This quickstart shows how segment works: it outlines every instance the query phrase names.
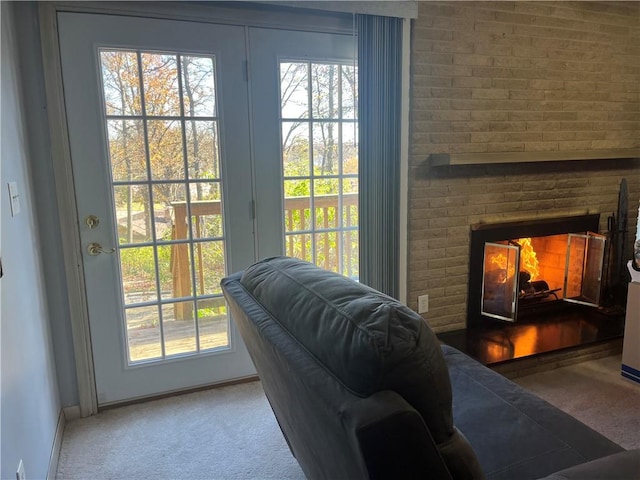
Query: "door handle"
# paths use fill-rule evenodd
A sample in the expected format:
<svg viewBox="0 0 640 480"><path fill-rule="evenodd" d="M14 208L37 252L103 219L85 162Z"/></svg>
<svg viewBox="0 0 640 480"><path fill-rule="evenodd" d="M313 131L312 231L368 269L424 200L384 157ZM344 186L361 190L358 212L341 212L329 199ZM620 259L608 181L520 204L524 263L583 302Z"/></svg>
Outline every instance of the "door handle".
<svg viewBox="0 0 640 480"><path fill-rule="evenodd" d="M109 254L111 254L115 252L115 248L108 249L108 250L103 248L99 243L91 243L87 246L87 250L90 256L96 256L102 253Z"/></svg>

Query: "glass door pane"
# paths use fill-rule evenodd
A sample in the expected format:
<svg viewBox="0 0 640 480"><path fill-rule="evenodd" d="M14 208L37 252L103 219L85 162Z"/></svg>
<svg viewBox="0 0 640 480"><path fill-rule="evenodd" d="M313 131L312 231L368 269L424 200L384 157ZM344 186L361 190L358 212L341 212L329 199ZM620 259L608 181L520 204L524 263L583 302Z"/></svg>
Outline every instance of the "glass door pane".
<svg viewBox="0 0 640 480"><path fill-rule="evenodd" d="M606 241L605 236L589 232L585 234L568 234L567 258L565 270L565 301L592 306L599 306L603 263Z"/></svg>
<svg viewBox="0 0 640 480"><path fill-rule="evenodd" d="M357 88L357 68L352 64L289 60L279 62L283 186L284 196L284 218L285 254L312 262L328 270L334 271L358 279L358 201Z"/></svg>
<svg viewBox="0 0 640 480"><path fill-rule="evenodd" d="M486 242L484 248L482 300L481 314L503 320L514 322L517 316L519 263L520 249L519 245L492 243Z"/></svg>
<svg viewBox="0 0 640 480"><path fill-rule="evenodd" d="M219 153L215 57L174 52L110 49L102 48L99 53L109 149L112 192L119 240L117 249L125 308L127 353L129 363L158 361L171 356L193 354L214 348L229 347L228 322L218 282L225 274L225 244ZM217 326L214 341L206 335L214 322Z"/></svg>

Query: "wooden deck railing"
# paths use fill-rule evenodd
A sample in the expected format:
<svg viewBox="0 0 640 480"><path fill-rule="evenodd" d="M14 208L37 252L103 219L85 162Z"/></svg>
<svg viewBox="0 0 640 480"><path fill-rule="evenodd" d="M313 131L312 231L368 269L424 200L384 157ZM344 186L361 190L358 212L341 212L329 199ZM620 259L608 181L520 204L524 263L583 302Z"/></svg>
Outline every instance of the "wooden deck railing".
<svg viewBox="0 0 640 480"><path fill-rule="evenodd" d="M316 229L324 230L316 233L311 232L311 197L294 197L284 198L284 213L287 233L285 239L285 255L313 260L311 252L307 251L306 242L300 240L300 235L316 235L316 241L320 240L324 260L320 266L328 270L338 270L340 252L331 252L330 236L337 229L339 216L344 215L344 228L352 227L351 219L353 214L357 216L358 200L358 193L342 194L342 204L343 212L339 212L339 195L321 195L313 197L313 205L316 212L316 218L322 218L322 225L316 225ZM188 297L192 295L192 284L189 263L189 247L186 242L172 245L171 268L173 283L174 297ZM201 236L201 217L222 214L221 202L217 200L191 201L191 216L195 218L194 235L197 238ZM186 240L188 236L187 207L185 202L175 202L171 204L174 210L174 220L172 231L172 240ZM204 289L204 277L202 252L200 246L196 243L194 248L195 262L198 266L197 272L200 289ZM174 305L176 319L194 318L191 303L181 302ZM351 241L357 242L357 232L348 229L345 233L345 263L351 264ZM330 208L335 210L333 226L330 222ZM303 224L308 217L308 225ZM338 236L343 232L337 231ZM305 211L309 212L305 218Z"/></svg>
<svg viewBox="0 0 640 480"><path fill-rule="evenodd" d="M285 237L285 254L291 257L297 257L314 262L320 260L312 258L312 252L307 251L306 242L300 240L300 235L312 235L309 215L309 225L304 225L305 210L310 210L310 197L291 197L285 199L285 223L288 227ZM328 270L338 271L339 259L337 250L332 257L330 237L338 227L338 218L341 214L338 210L339 195L323 195L314 197L313 201L317 219L321 219L321 224L316 223L316 230L322 230L315 233L317 244L322 244L322 262L318 265ZM342 202L344 223L341 228L348 228L354 226L351 221L353 208L357 216L358 200L358 193L342 194ZM357 233L347 229L345 233L345 244L351 245L353 235L357 238ZM351 248L345 248L345 262L351 262ZM334 221L330 222L329 209L335 209ZM296 217L301 220L296 222ZM337 235L342 234L338 230Z"/></svg>

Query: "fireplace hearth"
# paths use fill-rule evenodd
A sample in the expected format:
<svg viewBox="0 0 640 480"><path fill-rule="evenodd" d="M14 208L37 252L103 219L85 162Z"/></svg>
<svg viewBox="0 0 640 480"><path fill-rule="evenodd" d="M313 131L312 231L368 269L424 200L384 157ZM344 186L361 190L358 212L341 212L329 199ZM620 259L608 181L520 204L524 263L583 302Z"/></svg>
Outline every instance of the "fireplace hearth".
<svg viewBox="0 0 640 480"><path fill-rule="evenodd" d="M564 350L588 348L598 344L609 344L619 341L624 335L624 314L604 315L590 307L560 303L549 312L539 311L539 316L530 316L526 319L515 323L505 322L496 322L480 327L444 332L437 336L441 341L462 351L485 365L497 365L535 356L540 356Z"/></svg>

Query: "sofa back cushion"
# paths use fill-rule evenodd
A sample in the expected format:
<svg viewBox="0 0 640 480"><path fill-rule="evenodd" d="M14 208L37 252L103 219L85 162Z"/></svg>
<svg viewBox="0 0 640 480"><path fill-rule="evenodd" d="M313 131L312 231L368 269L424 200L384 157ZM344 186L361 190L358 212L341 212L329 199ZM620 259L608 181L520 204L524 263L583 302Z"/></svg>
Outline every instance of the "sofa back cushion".
<svg viewBox="0 0 640 480"><path fill-rule="evenodd" d="M474 454L465 439L454 429L452 417L452 394L448 370L437 338L422 317L392 298L343 276L320 269L309 263L285 257L276 257L255 264L244 272L241 282L251 294L298 343L304 349L311 354L322 367L348 390L361 397L367 397L380 390L394 390L420 413L437 444L442 445L441 451L450 470L461 470L476 477L480 476ZM459 465L461 459L470 465Z"/></svg>

